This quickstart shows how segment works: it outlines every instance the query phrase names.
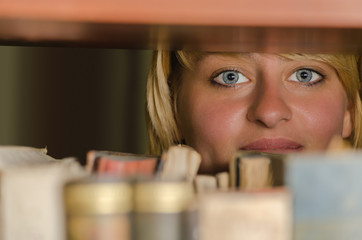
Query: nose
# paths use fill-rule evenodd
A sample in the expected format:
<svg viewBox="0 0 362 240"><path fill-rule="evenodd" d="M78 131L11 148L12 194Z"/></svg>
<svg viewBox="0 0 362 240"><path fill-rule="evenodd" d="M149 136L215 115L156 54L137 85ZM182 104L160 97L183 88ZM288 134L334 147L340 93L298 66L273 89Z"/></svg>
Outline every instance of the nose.
<svg viewBox="0 0 362 240"><path fill-rule="evenodd" d="M265 84L262 83L256 88L254 97L250 106L248 110L247 115L248 120L256 123L267 128L273 128L282 122L290 121L292 113L286 98L286 94L283 94L282 86L279 85Z"/></svg>

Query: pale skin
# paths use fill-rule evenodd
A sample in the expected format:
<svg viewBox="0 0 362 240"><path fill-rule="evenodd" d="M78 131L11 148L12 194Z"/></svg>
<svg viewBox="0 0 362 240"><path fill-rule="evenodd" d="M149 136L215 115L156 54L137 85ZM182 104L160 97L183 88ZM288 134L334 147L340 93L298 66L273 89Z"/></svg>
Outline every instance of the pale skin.
<svg viewBox="0 0 362 240"><path fill-rule="evenodd" d="M177 109L178 113L177 118L179 129L187 144L196 149L203 157L201 172L214 173L225 169L234 152L238 150L252 150L275 153L287 153L303 151L317 151L326 149L330 141L336 134L345 138L351 135L352 127L351 115L347 98L345 91L334 68L327 64L320 61L306 59L300 60L292 60L272 54L254 54L222 55L214 54L208 55L195 65L195 70L182 73L182 80L178 95Z"/></svg>

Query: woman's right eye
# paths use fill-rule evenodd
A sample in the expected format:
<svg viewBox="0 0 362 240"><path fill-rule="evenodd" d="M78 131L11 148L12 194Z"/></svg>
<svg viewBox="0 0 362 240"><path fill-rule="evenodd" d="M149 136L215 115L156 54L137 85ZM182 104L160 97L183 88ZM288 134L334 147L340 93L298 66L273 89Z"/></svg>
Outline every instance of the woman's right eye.
<svg viewBox="0 0 362 240"><path fill-rule="evenodd" d="M231 86L242 83L249 82L250 80L244 76L244 75L237 71L233 70L226 70L228 71L224 71L218 74L213 80L214 81L222 85Z"/></svg>

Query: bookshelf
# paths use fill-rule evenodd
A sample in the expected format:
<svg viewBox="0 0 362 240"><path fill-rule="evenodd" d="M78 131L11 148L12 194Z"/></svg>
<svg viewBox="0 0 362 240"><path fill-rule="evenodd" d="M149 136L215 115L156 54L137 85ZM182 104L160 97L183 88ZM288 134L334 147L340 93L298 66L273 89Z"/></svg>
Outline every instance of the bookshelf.
<svg viewBox="0 0 362 240"><path fill-rule="evenodd" d="M305 0L301 1L279 0L272 1L264 0L229 0L219 1L213 0L183 1L147 0L120 1L114 0L55 0L51 1L43 0L1 0L0 5L0 45L9 46L74 47L133 49L155 49L159 48L174 49L179 49L183 48L195 50L218 51L307 52L362 52L362 1L358 0L341 1L337 0ZM89 61L85 58L75 59L73 63ZM111 89L118 90L118 86L111 85L105 92ZM97 89L100 81L95 81L93 89ZM132 82L128 82L123 89L129 89ZM94 65L103 62L101 60L94 60ZM98 54L87 57L100 58ZM54 84L48 82L44 89ZM83 83L78 81L79 89ZM114 99L108 98L109 103ZM122 59L125 63L129 61ZM61 82L62 78L57 81Z"/></svg>
<svg viewBox="0 0 362 240"><path fill-rule="evenodd" d="M164 48L184 48L217 51L269 51L334 52L360 52L362 39L362 16L360 12L362 2L358 0L341 1L337 0L312 0L298 1L278 0L274 1L258 0L243 0L210 1L204 0L193 1L139 0L128 1L106 0L102 1L92 0L56 0L52 1L40 0L2 0L0 4L0 45L24 45L115 48L138 49L154 49L160 46Z"/></svg>

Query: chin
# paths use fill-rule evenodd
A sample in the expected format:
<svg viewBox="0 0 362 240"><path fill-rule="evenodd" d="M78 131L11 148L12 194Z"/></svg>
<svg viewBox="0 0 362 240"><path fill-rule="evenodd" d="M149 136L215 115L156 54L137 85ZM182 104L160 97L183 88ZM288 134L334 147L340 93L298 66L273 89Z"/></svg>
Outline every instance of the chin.
<svg viewBox="0 0 362 240"><path fill-rule="evenodd" d="M229 171L229 162L221 161L217 161L207 164L203 164L202 162L198 172L200 174L215 174L221 172Z"/></svg>

